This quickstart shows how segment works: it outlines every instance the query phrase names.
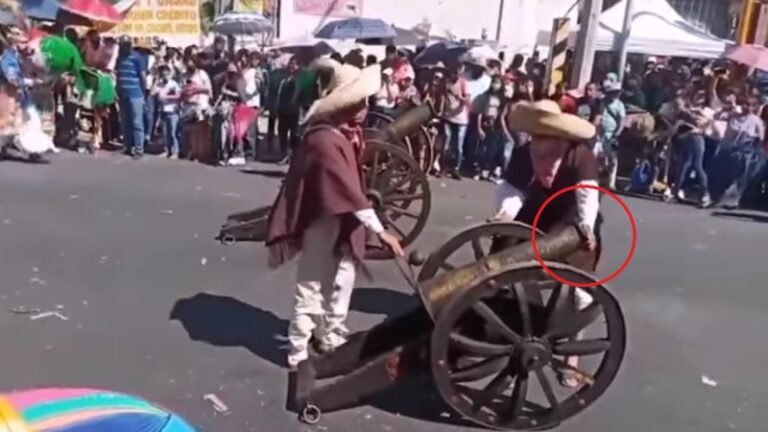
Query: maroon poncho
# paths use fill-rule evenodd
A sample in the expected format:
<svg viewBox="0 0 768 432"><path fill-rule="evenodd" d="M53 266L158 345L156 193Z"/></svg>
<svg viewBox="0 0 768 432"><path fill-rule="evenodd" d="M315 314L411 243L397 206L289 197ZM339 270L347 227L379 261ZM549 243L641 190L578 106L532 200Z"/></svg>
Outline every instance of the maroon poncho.
<svg viewBox="0 0 768 432"><path fill-rule="evenodd" d="M305 134L297 152L293 156L291 165L268 219L266 246L270 249L270 266L276 267L291 259L301 250L304 231L314 222L323 218L333 216L341 218L341 226L335 249L338 254L350 254L359 261L363 258L365 247L365 228L353 213L371 207L363 191L360 161L362 142L359 135L327 125L317 125L311 127Z"/></svg>

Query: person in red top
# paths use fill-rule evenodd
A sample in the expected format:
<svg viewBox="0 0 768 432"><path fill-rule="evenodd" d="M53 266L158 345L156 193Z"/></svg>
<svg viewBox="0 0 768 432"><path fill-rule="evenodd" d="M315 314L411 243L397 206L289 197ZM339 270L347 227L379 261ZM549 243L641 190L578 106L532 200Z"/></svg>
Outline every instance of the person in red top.
<svg viewBox="0 0 768 432"><path fill-rule="evenodd" d="M559 103L562 112L570 114L577 114L577 98L567 91L566 92L564 83L561 83L556 86L555 94L552 99Z"/></svg>
<svg viewBox="0 0 768 432"><path fill-rule="evenodd" d="M347 330L345 324L357 267L365 253L365 229L372 231L397 255L403 255L403 251L396 237L385 230L364 194L361 162L364 145L361 128L367 113L367 99L378 91L381 85L380 65L376 64L362 70L350 65L342 65L333 60L325 59L316 62L315 67L332 69L332 77L325 94L310 107L305 118L306 129L301 143L293 157L286 178L274 204L268 221L266 245L269 249L271 267L277 267L299 254L294 309L288 332L289 345L288 366L293 369L309 358L309 341L315 336L319 351L332 350L346 342Z"/></svg>

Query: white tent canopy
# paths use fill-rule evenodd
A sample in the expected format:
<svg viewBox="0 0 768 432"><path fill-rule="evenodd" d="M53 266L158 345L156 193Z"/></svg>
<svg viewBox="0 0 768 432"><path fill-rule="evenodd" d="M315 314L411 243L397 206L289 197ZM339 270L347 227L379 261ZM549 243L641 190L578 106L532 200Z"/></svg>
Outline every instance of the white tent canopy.
<svg viewBox="0 0 768 432"><path fill-rule="evenodd" d="M634 0L630 35L628 41L628 52L638 54L700 58L712 58L721 57L726 49L732 42L711 35L697 28L683 18L669 4L666 0ZM601 14L597 34L596 49L600 51L609 51L618 50L622 37L622 30L626 8L627 0L622 0ZM542 34L538 43L548 44L550 34ZM571 45L575 40L575 32L571 36Z"/></svg>

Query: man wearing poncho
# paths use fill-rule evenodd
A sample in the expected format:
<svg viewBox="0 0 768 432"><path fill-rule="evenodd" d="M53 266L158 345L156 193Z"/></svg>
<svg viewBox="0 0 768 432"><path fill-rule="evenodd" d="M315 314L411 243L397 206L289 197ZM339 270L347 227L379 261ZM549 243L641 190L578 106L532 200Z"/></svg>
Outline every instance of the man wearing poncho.
<svg viewBox="0 0 768 432"><path fill-rule="evenodd" d="M365 228L371 230L397 254L404 254L397 239L385 230L364 194L360 159L364 150L361 125L367 112L367 99L380 88L380 68L378 64L362 70L328 59L317 60L315 67L331 71L331 78L322 96L312 104L304 120L306 127L301 143L294 154L285 180L269 217L266 243L269 249L272 266L280 265L299 254L294 308L288 335L290 346L288 365L293 368L309 358L309 342L314 337L321 351L332 350L345 342L347 330L345 326L357 265L363 257L365 246Z"/></svg>

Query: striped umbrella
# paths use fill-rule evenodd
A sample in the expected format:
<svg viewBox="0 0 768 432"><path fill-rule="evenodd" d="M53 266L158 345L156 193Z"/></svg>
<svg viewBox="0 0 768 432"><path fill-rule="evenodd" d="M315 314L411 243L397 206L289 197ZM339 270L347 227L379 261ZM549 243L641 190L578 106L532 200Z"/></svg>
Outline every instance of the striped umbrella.
<svg viewBox="0 0 768 432"><path fill-rule="evenodd" d="M123 19L131 8L136 4L138 0L27 0L21 0L21 8L25 15L32 19L43 21L57 21L62 24L89 27L94 27L98 30L107 30L113 27Z"/></svg>
<svg viewBox="0 0 768 432"><path fill-rule="evenodd" d="M0 397L0 430L11 432L190 432L196 432L185 420L145 400L132 396L107 391L88 389L48 388L7 394Z"/></svg>
<svg viewBox="0 0 768 432"><path fill-rule="evenodd" d="M224 35L237 36L271 33L274 29L272 22L260 14L253 12L246 12L232 11L215 18L210 28L212 32Z"/></svg>

